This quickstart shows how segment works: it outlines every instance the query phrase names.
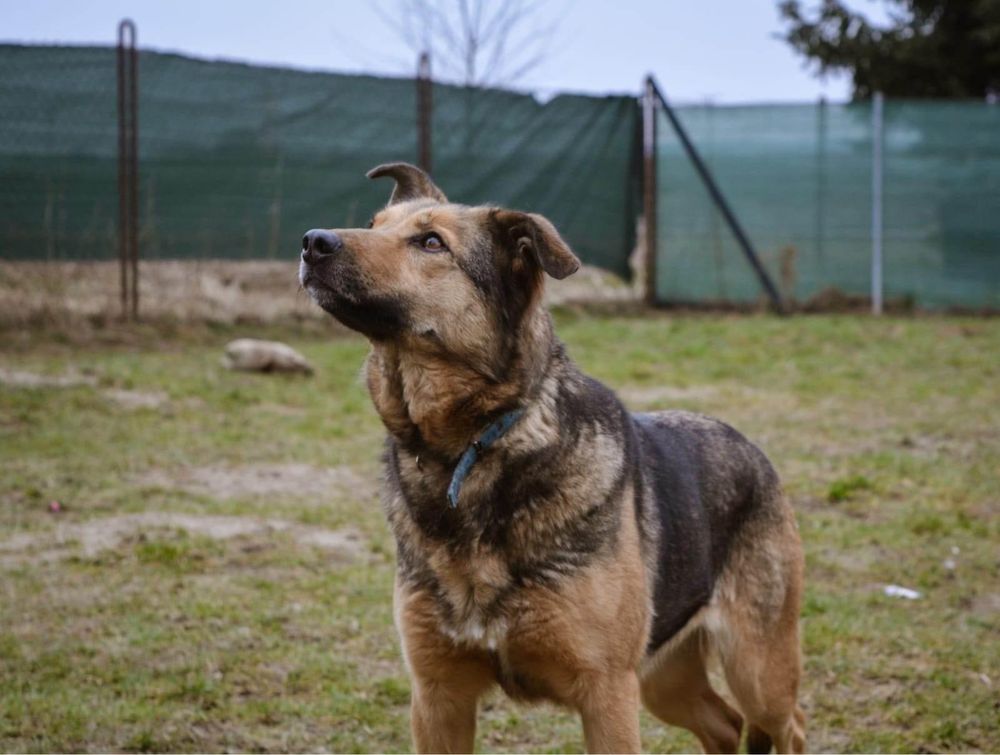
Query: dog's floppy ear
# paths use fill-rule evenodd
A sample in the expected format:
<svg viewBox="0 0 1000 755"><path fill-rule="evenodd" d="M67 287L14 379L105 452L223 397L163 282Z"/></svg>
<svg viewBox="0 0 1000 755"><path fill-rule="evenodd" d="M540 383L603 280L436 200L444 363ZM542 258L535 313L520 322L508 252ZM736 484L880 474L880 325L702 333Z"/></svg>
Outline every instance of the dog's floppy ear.
<svg viewBox="0 0 1000 755"><path fill-rule="evenodd" d="M442 203L449 202L444 194L424 171L411 164L399 162L379 165L371 170L366 174L369 179L374 179L385 176L389 176L395 179L396 183L389 201L388 205L420 198L430 198Z"/></svg>
<svg viewBox="0 0 1000 755"><path fill-rule="evenodd" d="M495 213L494 218L510 246L520 255L532 255L545 272L556 279L564 279L578 270L581 263L549 220L538 214L506 210L500 210Z"/></svg>

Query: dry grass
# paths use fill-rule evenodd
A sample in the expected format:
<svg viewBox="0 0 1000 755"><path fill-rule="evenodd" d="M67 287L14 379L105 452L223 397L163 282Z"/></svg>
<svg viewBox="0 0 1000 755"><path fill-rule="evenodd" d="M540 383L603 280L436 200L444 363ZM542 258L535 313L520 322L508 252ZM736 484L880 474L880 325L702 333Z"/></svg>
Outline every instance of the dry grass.
<svg viewBox="0 0 1000 755"><path fill-rule="evenodd" d="M225 261L221 260L145 261L140 264L140 310L146 322L199 323L260 323L321 321L324 315L297 286L298 261L292 254L287 261ZM121 311L118 262L104 261L78 262L16 262L0 260L0 329L30 326L65 329L88 325L102 327L114 320ZM588 265L571 278L551 285L546 297L553 306L578 301L634 301L635 291L610 274Z"/></svg>

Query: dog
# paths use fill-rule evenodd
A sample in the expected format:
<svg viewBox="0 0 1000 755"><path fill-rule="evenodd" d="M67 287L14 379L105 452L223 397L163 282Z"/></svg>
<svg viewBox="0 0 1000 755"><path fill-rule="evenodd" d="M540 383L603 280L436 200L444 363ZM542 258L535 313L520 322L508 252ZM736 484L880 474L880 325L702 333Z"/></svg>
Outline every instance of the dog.
<svg viewBox="0 0 1000 755"><path fill-rule="evenodd" d="M374 405L386 428L384 506L397 546L394 615L411 681L411 731L419 752L472 752L479 698L497 684L515 700L549 700L579 711L589 752L639 752L639 703L664 722L691 730L707 752L737 752L745 720L750 752L804 751L804 716L797 703L800 674L799 614L804 561L796 522L774 469L761 451L726 423L681 410L631 415L610 389L583 374L570 359L541 300L545 274L562 280L581 264L551 222L540 215L494 207L452 204L426 173L409 164L393 162L367 173L396 180L388 203L365 228L308 231L303 238L299 283L320 307L371 342L364 375ZM717 658L739 712L714 691L705 669Z"/></svg>

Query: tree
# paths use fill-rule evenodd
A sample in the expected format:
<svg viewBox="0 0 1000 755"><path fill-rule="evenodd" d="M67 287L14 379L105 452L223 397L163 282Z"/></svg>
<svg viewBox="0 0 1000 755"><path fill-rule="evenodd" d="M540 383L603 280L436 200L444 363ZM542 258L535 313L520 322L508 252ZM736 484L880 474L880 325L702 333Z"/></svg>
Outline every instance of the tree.
<svg viewBox="0 0 1000 755"><path fill-rule="evenodd" d="M783 0L778 4L781 17L788 25L782 37L800 54L817 65L820 75L833 71L848 71L853 77L853 99L866 99L878 90L888 96L922 98L970 98L994 97L1000 94L1000 0L884 0L890 7L890 25L879 28L862 15L847 8L841 0L825 0L810 14L803 10L800 0Z"/></svg>
<svg viewBox="0 0 1000 755"><path fill-rule="evenodd" d="M455 81L468 86L506 86L523 78L543 60L549 48L554 26L541 18L545 3L540 0L397 0L391 7L375 6L382 19L412 51L415 56L423 52L430 53L436 79Z"/></svg>

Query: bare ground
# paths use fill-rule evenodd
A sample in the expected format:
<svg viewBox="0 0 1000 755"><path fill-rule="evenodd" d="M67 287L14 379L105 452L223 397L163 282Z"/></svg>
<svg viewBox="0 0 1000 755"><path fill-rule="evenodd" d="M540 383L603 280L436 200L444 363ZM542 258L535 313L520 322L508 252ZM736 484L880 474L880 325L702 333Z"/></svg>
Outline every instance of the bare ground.
<svg viewBox="0 0 1000 755"><path fill-rule="evenodd" d="M280 519L265 519L242 516L193 515L169 512L143 512L132 514L104 517L80 522L57 523L52 529L42 532L25 532L0 540L0 566L14 566L54 561L76 556L92 558L104 551L117 548L128 539L160 530L179 530L217 540L226 540L239 537L267 536L282 532L301 545L311 546L326 550L347 561L360 560L364 553L363 538L358 532L350 529L334 530L311 527Z"/></svg>
<svg viewBox="0 0 1000 755"><path fill-rule="evenodd" d="M315 498L324 500L334 493L349 493L356 495L374 492L374 484L350 468L345 467L325 468L298 463L283 464L233 465L213 465L183 468L176 470L154 470L146 473L136 481L143 486L178 489L222 500L250 497L284 496L298 498Z"/></svg>
<svg viewBox="0 0 1000 755"><path fill-rule="evenodd" d="M59 374L42 374L26 370L10 369L0 365L0 384L18 388L70 388L84 386L95 387L99 385L99 379L96 375L79 372L72 367L67 371ZM101 390L102 395L122 409L159 409L169 404L169 397L165 391L147 391L111 387Z"/></svg>

